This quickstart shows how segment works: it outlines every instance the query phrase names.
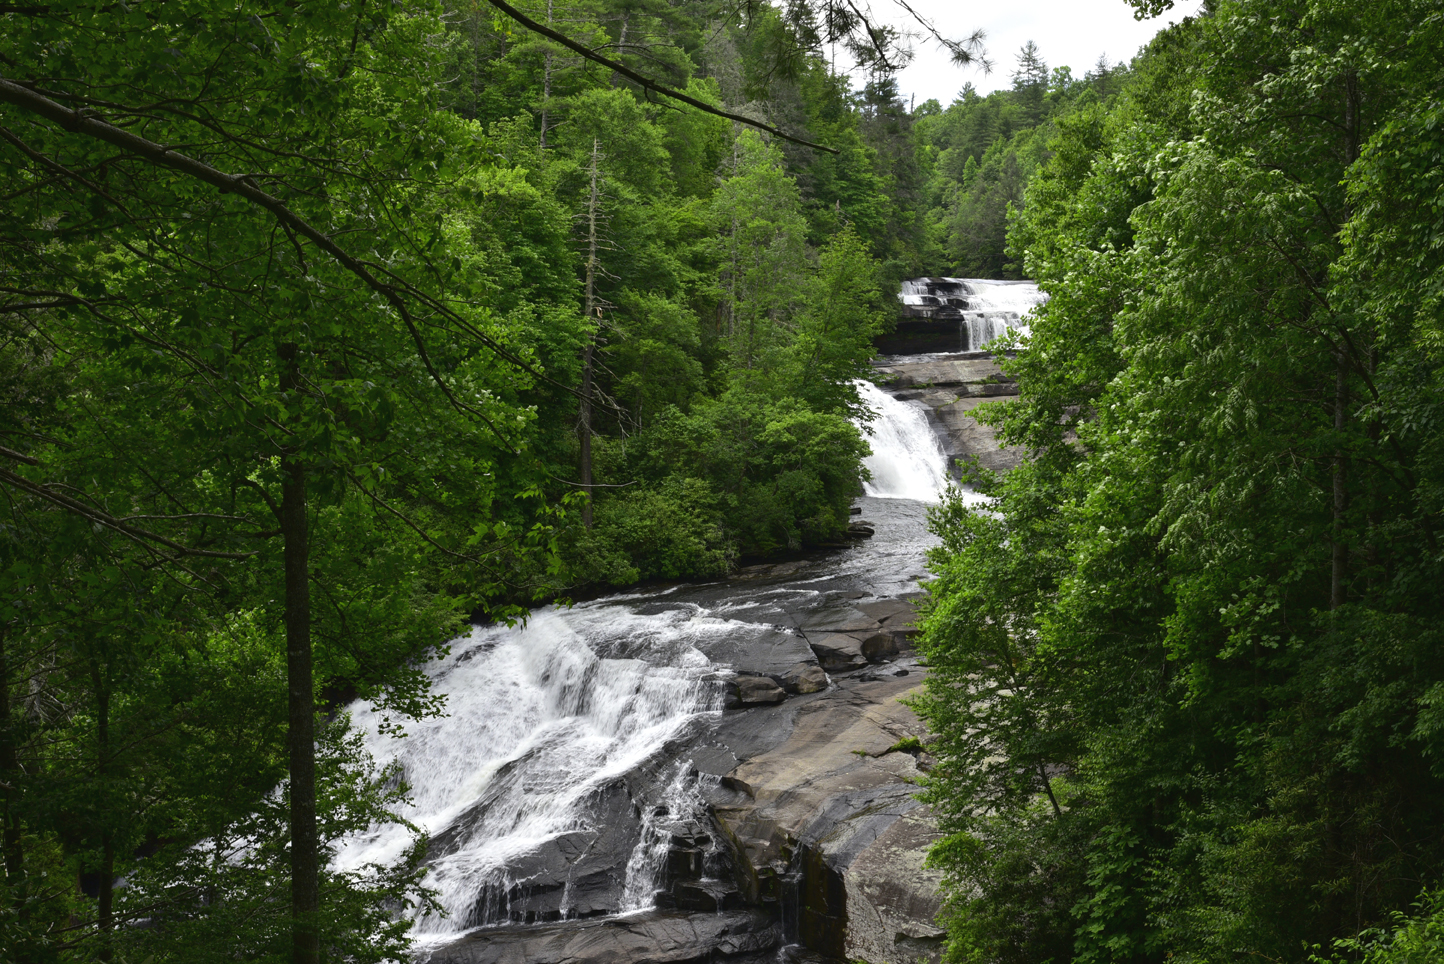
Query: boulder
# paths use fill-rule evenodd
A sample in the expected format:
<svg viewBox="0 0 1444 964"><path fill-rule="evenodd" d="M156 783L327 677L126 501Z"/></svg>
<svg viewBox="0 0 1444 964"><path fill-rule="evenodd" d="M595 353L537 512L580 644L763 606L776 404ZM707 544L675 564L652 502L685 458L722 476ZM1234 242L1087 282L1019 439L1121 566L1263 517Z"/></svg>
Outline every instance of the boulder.
<svg viewBox="0 0 1444 964"><path fill-rule="evenodd" d="M867 658L863 651L863 640L854 634L821 632L809 634L808 641L822 668L829 672L841 672L862 667L867 664Z"/></svg>
<svg viewBox="0 0 1444 964"><path fill-rule="evenodd" d="M747 625L734 627L726 633L699 633L694 643L712 663L729 666L740 674L781 677L799 662L814 662L813 657L806 640L801 636L782 631L771 625Z"/></svg>
<svg viewBox="0 0 1444 964"><path fill-rule="evenodd" d="M897 638L893 633L885 632L880 632L872 635L861 642L861 653L868 662L881 662L892 659L898 655L899 649Z"/></svg>
<svg viewBox="0 0 1444 964"><path fill-rule="evenodd" d="M736 679L737 703L743 707L757 705L781 703L787 695L785 690L770 678L765 676L743 676Z"/></svg>
<svg viewBox="0 0 1444 964"><path fill-rule="evenodd" d="M784 689L793 694L806 694L821 691L827 687L828 679L825 671L815 662L797 664L784 674L780 682Z"/></svg>
<svg viewBox="0 0 1444 964"><path fill-rule="evenodd" d="M838 606L827 608L810 614L803 622L802 627L810 642L814 633L870 633L878 631L881 627L879 622L853 606Z"/></svg>

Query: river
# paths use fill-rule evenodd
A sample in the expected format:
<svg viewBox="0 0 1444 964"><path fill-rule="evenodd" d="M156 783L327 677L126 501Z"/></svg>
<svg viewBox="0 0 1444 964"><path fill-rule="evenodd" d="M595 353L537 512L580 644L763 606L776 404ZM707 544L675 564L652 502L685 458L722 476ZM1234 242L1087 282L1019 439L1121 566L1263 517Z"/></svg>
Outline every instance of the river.
<svg viewBox="0 0 1444 964"><path fill-rule="evenodd" d="M872 476L855 505L876 534L842 549L744 569L726 580L656 586L563 607L539 608L522 626L476 626L428 669L434 691L446 698L446 714L409 725L404 740L385 735L377 712L366 703L352 706L352 719L378 763L397 762L412 792L403 816L430 836L427 884L436 890L443 912L418 915L414 931L418 956L438 961L512 960L478 948L520 941L515 960L545 960L535 941L595 921L653 920L665 910L681 919L700 911L751 913L753 937L731 948L776 957L776 947L799 941L798 923L761 921L748 905L778 899L780 883L759 884L735 832L719 828L717 811L748 745L760 756L774 747L763 735L737 737L739 715L790 712L776 727L793 727L804 705L873 679L914 686L922 669L895 646L901 619L880 635L886 606L917 597L933 537L927 530L927 511L949 483L946 458L922 403L900 401L869 383L859 383L863 399L878 417L864 426L874 451L866 463ZM342 841L334 860L340 870L396 860L411 840L406 828L393 825ZM894 779L890 799L899 813L911 810L911 786ZM801 875L796 854L774 862L782 877ZM863 629L826 623L839 612L869 622ZM864 654L817 649L823 637ZM715 945L697 951L726 958ZM745 700L763 692L756 709Z"/></svg>

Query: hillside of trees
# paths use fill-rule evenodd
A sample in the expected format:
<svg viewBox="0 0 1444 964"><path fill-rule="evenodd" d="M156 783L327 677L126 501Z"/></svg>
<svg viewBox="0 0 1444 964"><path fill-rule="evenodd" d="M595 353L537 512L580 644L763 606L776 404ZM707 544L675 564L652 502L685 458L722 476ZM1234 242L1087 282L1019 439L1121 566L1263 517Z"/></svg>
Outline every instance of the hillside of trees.
<svg viewBox="0 0 1444 964"><path fill-rule="evenodd" d="M1014 135L1018 167L1034 166L1007 234L1007 257L1051 295L1009 371L1019 379L1021 402L993 406L987 417L1031 458L1005 478L974 475L995 501L982 511L955 500L939 510L925 648L932 670L919 707L938 736L939 764L926 791L948 834L932 857L948 876L950 960L974 962L1420 962L1444 959L1444 914L1435 891L1444 872L1444 789L1441 510L1444 506L1440 277L1444 140L1439 123L1444 11L1434 2L1223 0L1157 37L1108 99L1081 98L1053 117L1041 156Z"/></svg>
<svg viewBox="0 0 1444 964"><path fill-rule="evenodd" d="M420 880L423 839L394 865L343 873L327 866L329 841L393 817L399 774L375 768L335 710L357 696L384 706L393 726L442 710L422 669L470 619L517 619L534 603L644 579L718 575L740 560L837 541L862 473L857 378L888 315L890 278L912 269L916 231L891 187L913 158L874 147L876 118L818 51L840 41L863 63L890 43L846 21L821 29L806 6L723 19L704 5L601 2L318 4L257 2L0 6L0 555L0 958L18 961L390 960L404 955L408 937L391 910L429 897Z"/></svg>
<svg viewBox="0 0 1444 964"><path fill-rule="evenodd" d="M1444 13L1437 0L1211 0L1129 63L1050 68L1045 44L993 53L1010 83L985 97L966 83L952 104L906 102L894 78L897 38L827 0L722 13L692 1L356 2L0 4L0 960L28 962L404 960L409 936L391 911L425 900L422 837L393 864L340 873L326 862L330 841L395 817L404 782L369 759L338 709L359 696L383 706L392 729L443 711L422 670L469 619L520 619L530 605L646 580L718 576L741 562L835 543L863 474L857 390L901 277L1032 277L1052 296L1009 368L1023 399L981 410L1030 459L1006 477L970 473L991 504L944 503L923 643L932 672L918 707L937 736L926 796L946 832L932 859L946 872L950 960L992 964L1197 961L1408 964L1443 959L1443 600L1444 416L1441 409ZM854 79L831 66L835 41L861 66ZM1131 0L1143 16L1169 0Z"/></svg>

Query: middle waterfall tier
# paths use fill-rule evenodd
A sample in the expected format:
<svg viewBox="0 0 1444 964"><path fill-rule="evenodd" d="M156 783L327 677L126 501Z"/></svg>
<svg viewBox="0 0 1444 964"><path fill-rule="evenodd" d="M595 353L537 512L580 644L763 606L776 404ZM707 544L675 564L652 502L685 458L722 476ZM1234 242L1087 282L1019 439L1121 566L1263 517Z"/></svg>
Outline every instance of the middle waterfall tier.
<svg viewBox="0 0 1444 964"><path fill-rule="evenodd" d="M874 420L861 426L873 453L863 461L873 478L863 484L867 495L879 498L904 499L933 503L941 501L949 480L947 458L921 405L898 400L870 382L858 381L857 386L862 400L877 416Z"/></svg>

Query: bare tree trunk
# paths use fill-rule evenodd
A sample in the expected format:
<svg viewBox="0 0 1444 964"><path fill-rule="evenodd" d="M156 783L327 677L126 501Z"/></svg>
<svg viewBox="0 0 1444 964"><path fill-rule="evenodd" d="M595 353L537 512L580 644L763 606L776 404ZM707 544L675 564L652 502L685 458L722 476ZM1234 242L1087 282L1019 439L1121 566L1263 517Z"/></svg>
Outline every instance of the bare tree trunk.
<svg viewBox="0 0 1444 964"><path fill-rule="evenodd" d="M553 51L549 47L544 56L543 101L540 122L541 129L540 138L540 149L545 150L547 146L547 136L549 121L549 113L553 56ZM553 19L553 0L548 0L546 26L551 27Z"/></svg>
<svg viewBox="0 0 1444 964"><path fill-rule="evenodd" d="M593 482L591 441L592 437L592 414L593 368L596 340L595 333L588 333L583 356L579 430L581 451L580 456L581 483L587 496L583 509L583 524L590 529L593 520L592 501ZM594 138L590 169L590 187L587 213L588 233L588 254L586 264L585 295L585 313L589 324L600 317L595 290L598 262L599 169L600 157L599 142Z"/></svg>
<svg viewBox="0 0 1444 964"><path fill-rule="evenodd" d="M111 941L113 926L114 873L114 840L112 828L106 826L102 832L102 858L99 870L97 926L101 943L97 958L104 963L114 959ZM96 728L97 749L96 772L104 794L109 795L106 783L109 775L110 757L109 723L110 693L107 679L98 660L93 660L91 666L92 680L97 705Z"/></svg>
<svg viewBox="0 0 1444 964"><path fill-rule="evenodd" d="M731 267L728 280L728 317L727 332L729 341L735 339L737 331L738 276L740 272L740 259L738 251L739 218L734 203L731 221L729 252ZM735 177L740 163L739 148L740 140L734 137L733 148L733 162L732 172Z"/></svg>
<svg viewBox="0 0 1444 964"><path fill-rule="evenodd" d="M1332 530L1330 609L1337 609L1345 603L1348 562L1348 549L1345 530L1345 517L1348 506L1347 477L1347 457L1343 450L1341 437L1332 460ZM1336 352L1334 414L1334 430L1341 436L1346 425L1349 394L1347 383L1347 362L1342 349Z"/></svg>
<svg viewBox="0 0 1444 964"><path fill-rule="evenodd" d="M1330 609L1338 609L1346 600L1346 584L1348 576L1349 551L1346 536L1346 515L1348 507L1347 473L1348 461L1343 445L1343 434L1347 423L1349 401L1347 352L1342 343L1335 353L1334 429L1338 438L1332 462L1332 503ZM1344 73L1344 162L1346 169L1357 159L1360 140L1359 96L1356 72L1351 69Z"/></svg>
<svg viewBox="0 0 1444 964"><path fill-rule="evenodd" d="M617 57L620 59L625 56L625 51L630 20L630 12L623 13L622 25L619 34ZM610 84L613 88L620 86L620 77L614 70L610 78Z"/></svg>
<svg viewBox="0 0 1444 964"><path fill-rule="evenodd" d="M314 705L309 588L309 541L306 470L294 451L287 451L281 460L282 490L279 518L283 542L284 592L284 620L287 648L290 835L291 839L292 964L319 964L319 846L316 811ZM287 343L280 351L283 368L280 387L292 397L301 389L297 346Z"/></svg>
<svg viewBox="0 0 1444 964"><path fill-rule="evenodd" d="M8 626L0 623L0 792L3 808L0 815L3 825L0 829L0 848L3 852L3 863L6 880L12 901L22 925L28 916L26 901L28 889L25 871L19 819L16 809L20 771L18 748L14 731L9 698L10 674L9 656L7 648ZM11 951L20 954L19 948Z"/></svg>

